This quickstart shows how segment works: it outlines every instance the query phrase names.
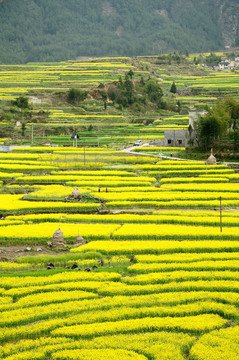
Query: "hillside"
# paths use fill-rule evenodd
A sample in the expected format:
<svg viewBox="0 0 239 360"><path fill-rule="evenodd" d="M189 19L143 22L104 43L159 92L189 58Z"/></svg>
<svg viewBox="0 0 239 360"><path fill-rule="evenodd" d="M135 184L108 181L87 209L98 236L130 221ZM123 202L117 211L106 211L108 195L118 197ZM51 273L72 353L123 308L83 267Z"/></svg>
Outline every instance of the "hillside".
<svg viewBox="0 0 239 360"><path fill-rule="evenodd" d="M16 65L0 65L0 146L0 188L0 360L235 360L239 353L239 174L234 172L228 159L239 164L239 69L217 71L194 64L194 55L168 55L127 58L97 58L86 60ZM212 141L216 140L220 147L214 143L205 153L197 152L199 161L193 161L195 148L184 148L182 133L187 132L193 136L189 122L197 116L191 109L202 109L208 106L212 127L205 123ZM218 136L218 115L230 128L223 143ZM230 95L224 107L221 98ZM207 162L212 146L214 155ZM202 59L215 56L199 54ZM227 54L218 53L224 60ZM223 162L212 165L216 159ZM10 144L22 146L9 148Z"/></svg>
<svg viewBox="0 0 239 360"><path fill-rule="evenodd" d="M226 46L239 45L239 34L238 17L239 5L237 0L215 0L211 1L181 0L133 0L129 1L121 0L97 0L53 0L49 2L45 0L14 0L2 0L0 4L0 21L1 25L0 42L0 63L21 63L39 61L57 61L81 57L104 56L129 56L157 54L170 51L193 52L207 51L220 49Z"/></svg>

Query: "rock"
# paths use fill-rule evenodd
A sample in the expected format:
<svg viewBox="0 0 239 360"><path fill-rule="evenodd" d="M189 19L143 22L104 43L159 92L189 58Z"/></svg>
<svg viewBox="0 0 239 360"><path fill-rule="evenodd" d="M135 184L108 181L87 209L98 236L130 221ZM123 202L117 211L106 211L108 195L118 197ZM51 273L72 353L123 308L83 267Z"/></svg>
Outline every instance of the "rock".
<svg viewBox="0 0 239 360"><path fill-rule="evenodd" d="M97 261L100 265L101 266L105 265L104 264L104 263L103 259L97 259Z"/></svg>
<svg viewBox="0 0 239 360"><path fill-rule="evenodd" d="M47 269L54 269L55 267L53 263L48 263L47 265Z"/></svg>
<svg viewBox="0 0 239 360"><path fill-rule="evenodd" d="M8 258L4 257L0 257L0 261L3 262L8 261Z"/></svg>
<svg viewBox="0 0 239 360"><path fill-rule="evenodd" d="M74 240L68 240L68 242L66 243L73 245L75 243Z"/></svg>
<svg viewBox="0 0 239 360"><path fill-rule="evenodd" d="M77 264L73 264L71 268L71 269L75 269L79 267L78 266Z"/></svg>

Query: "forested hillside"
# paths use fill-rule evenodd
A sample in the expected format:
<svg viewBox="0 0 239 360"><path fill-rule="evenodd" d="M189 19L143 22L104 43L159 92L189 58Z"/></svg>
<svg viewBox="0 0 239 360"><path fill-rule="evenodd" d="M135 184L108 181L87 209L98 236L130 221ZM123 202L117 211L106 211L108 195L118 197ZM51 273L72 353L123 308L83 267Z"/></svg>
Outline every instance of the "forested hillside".
<svg viewBox="0 0 239 360"><path fill-rule="evenodd" d="M195 52L215 50L223 48L227 45L239 45L239 22L238 18L239 8L238 0L136 0L47 0L2 0L0 4L0 63L22 63L31 61L56 61L86 56L121 56L150 55L168 51Z"/></svg>

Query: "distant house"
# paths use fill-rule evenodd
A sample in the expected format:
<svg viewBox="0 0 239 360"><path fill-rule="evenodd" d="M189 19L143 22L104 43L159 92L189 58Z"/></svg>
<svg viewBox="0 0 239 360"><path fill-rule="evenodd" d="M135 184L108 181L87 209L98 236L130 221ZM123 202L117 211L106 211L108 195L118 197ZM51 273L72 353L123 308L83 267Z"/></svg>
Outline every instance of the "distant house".
<svg viewBox="0 0 239 360"><path fill-rule="evenodd" d="M167 147L186 147L189 145L190 135L188 129L171 129L169 130L165 130L164 133L164 146Z"/></svg>
<svg viewBox="0 0 239 360"><path fill-rule="evenodd" d="M220 71L227 70L234 70L238 65L239 67L239 57L235 57L235 59L233 60L228 60L228 59L221 61L218 65L214 70Z"/></svg>
<svg viewBox="0 0 239 360"><path fill-rule="evenodd" d="M164 146L167 147L187 147L193 143L193 141L196 137L195 127L195 123L197 120L198 116L201 116L205 114L205 111L198 112L194 111L190 111L189 114L189 124L187 129L175 129L165 130L164 133Z"/></svg>
<svg viewBox="0 0 239 360"><path fill-rule="evenodd" d="M218 64L219 70L229 70L229 68L230 60L227 59L222 61Z"/></svg>

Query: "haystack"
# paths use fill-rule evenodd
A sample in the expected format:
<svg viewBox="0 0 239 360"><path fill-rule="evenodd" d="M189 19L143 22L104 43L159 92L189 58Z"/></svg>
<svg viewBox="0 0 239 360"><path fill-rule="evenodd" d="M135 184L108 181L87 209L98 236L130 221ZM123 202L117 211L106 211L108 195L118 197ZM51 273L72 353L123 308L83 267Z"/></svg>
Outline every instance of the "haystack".
<svg viewBox="0 0 239 360"><path fill-rule="evenodd" d="M79 246L86 244L86 241L82 236L78 235L76 240L76 244Z"/></svg>
<svg viewBox="0 0 239 360"><path fill-rule="evenodd" d="M216 165L217 162L215 156L213 154L213 149L211 149L211 154L207 160L206 163L208 165Z"/></svg>
<svg viewBox="0 0 239 360"><path fill-rule="evenodd" d="M77 198L81 198L81 195L79 189L76 187L75 187L71 195L72 197Z"/></svg>
<svg viewBox="0 0 239 360"><path fill-rule="evenodd" d="M66 201L78 201L82 199L81 193L80 192L78 188L76 186L73 191L70 195L65 198Z"/></svg>
<svg viewBox="0 0 239 360"><path fill-rule="evenodd" d="M52 247L60 247L65 246L64 236L63 233L60 228L58 228L53 235L52 240Z"/></svg>

